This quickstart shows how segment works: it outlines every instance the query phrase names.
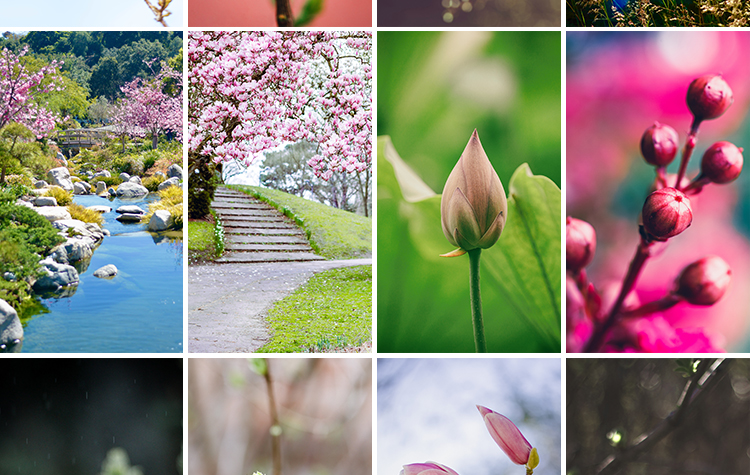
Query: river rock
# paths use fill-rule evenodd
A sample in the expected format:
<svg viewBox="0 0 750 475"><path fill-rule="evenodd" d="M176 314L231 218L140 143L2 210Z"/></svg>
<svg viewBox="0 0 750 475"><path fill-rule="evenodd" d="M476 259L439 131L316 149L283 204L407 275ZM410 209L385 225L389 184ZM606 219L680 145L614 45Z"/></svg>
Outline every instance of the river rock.
<svg viewBox="0 0 750 475"><path fill-rule="evenodd" d="M174 224L173 218L170 212L166 210L156 210L150 219L148 226L149 231L163 231L168 229Z"/></svg>
<svg viewBox="0 0 750 475"><path fill-rule="evenodd" d="M103 170L94 174L92 178L94 179L101 178L111 178L111 173L107 170Z"/></svg>
<svg viewBox="0 0 750 475"><path fill-rule="evenodd" d="M56 262L50 258L40 261L42 265L42 271L44 275L34 283L33 288L36 292L56 292L62 290L67 287L79 285L79 276L77 271L73 266Z"/></svg>
<svg viewBox="0 0 750 475"><path fill-rule="evenodd" d="M108 195L112 197L116 196L117 194L116 190L112 187L108 187L110 188L107 190Z"/></svg>
<svg viewBox="0 0 750 475"><path fill-rule="evenodd" d="M167 175L171 178L175 177L179 179L180 180L182 180L183 176L183 171L181 167L177 164L172 164L167 170Z"/></svg>
<svg viewBox="0 0 750 475"><path fill-rule="evenodd" d="M17 344L23 339L23 328L16 311L4 300L0 300L0 345L7 346Z"/></svg>
<svg viewBox="0 0 750 475"><path fill-rule="evenodd" d="M125 172L121 172L123 173L120 173L119 177L122 182L126 182L130 180L131 176L127 173Z"/></svg>
<svg viewBox="0 0 750 475"><path fill-rule="evenodd" d="M130 198L144 196L148 194L148 189L143 186L139 184L130 182L126 182L118 186L116 193L118 197Z"/></svg>
<svg viewBox="0 0 750 475"><path fill-rule="evenodd" d="M97 181L96 184L96 194L99 195L105 194L107 190L107 186L105 182L101 181Z"/></svg>
<svg viewBox="0 0 750 475"><path fill-rule="evenodd" d="M98 212L103 214L111 212L112 208L107 206L99 205L95 205L87 207L87 209Z"/></svg>
<svg viewBox="0 0 750 475"><path fill-rule="evenodd" d="M48 186L48 184L46 181L42 180L38 180L34 182L34 185L35 189L40 189L44 188Z"/></svg>
<svg viewBox="0 0 750 475"><path fill-rule="evenodd" d="M24 200L23 200L19 198L19 199L16 200L15 204L19 206L25 206L23 207L33 208L34 206L31 202Z"/></svg>
<svg viewBox="0 0 750 475"><path fill-rule="evenodd" d="M158 171L154 173L154 176L157 176L166 179L167 177L164 172Z"/></svg>
<svg viewBox="0 0 750 475"><path fill-rule="evenodd" d="M46 206L44 207L37 207L33 208L36 212L44 217L49 221L54 222L60 220L68 220L72 218L69 212L66 207L56 206Z"/></svg>
<svg viewBox="0 0 750 475"><path fill-rule="evenodd" d="M62 163L63 165L67 167L68 163L66 158L62 153L58 151L56 157L56 159Z"/></svg>
<svg viewBox="0 0 750 475"><path fill-rule="evenodd" d="M3 279L9 282L15 282L17 279L16 275L12 272L8 271L3 274Z"/></svg>
<svg viewBox="0 0 750 475"><path fill-rule="evenodd" d="M65 242L55 247L50 254L50 258L59 263L68 264L82 261L91 258L95 249L105 236L105 232L96 223L86 223L79 220L61 220L51 223L54 227L61 230L67 238Z"/></svg>
<svg viewBox="0 0 750 475"><path fill-rule="evenodd" d="M133 176L128 179L127 181L130 183L135 183L141 185L142 183L141 178L137 176Z"/></svg>
<svg viewBox="0 0 750 475"><path fill-rule="evenodd" d="M73 193L77 195L81 195L88 194L88 191L84 185L85 182L77 182L72 186L74 186Z"/></svg>
<svg viewBox="0 0 750 475"><path fill-rule="evenodd" d="M57 206L57 203L56 198L49 196L42 196L34 199L34 205L38 207L53 206Z"/></svg>
<svg viewBox="0 0 750 475"><path fill-rule="evenodd" d="M73 184L70 178L70 174L67 168L63 167L59 167L50 170L47 172L47 176L51 184L59 186L66 191L71 192L73 191Z"/></svg>
<svg viewBox="0 0 750 475"><path fill-rule="evenodd" d="M143 216L142 214L123 213L115 219L117 220L124 223L136 223L140 222Z"/></svg>
<svg viewBox="0 0 750 475"><path fill-rule="evenodd" d="M114 264L108 264L96 270L93 274L95 277L102 278L111 278L117 275L118 270Z"/></svg>
<svg viewBox="0 0 750 475"><path fill-rule="evenodd" d="M180 181L177 177L173 177L166 180L158 185L158 190L160 191L165 189L171 186L178 186L180 185Z"/></svg>
<svg viewBox="0 0 750 475"><path fill-rule="evenodd" d="M119 207L118 207L116 211L117 213L124 214L144 214L147 212L144 210L136 205L123 205Z"/></svg>

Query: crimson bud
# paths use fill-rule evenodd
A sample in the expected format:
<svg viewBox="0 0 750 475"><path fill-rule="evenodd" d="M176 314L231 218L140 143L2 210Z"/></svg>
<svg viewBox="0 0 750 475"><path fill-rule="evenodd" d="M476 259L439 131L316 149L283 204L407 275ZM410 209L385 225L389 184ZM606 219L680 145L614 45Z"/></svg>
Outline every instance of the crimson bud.
<svg viewBox="0 0 750 475"><path fill-rule="evenodd" d="M596 248L596 234L594 229L588 222L568 216L566 219L566 268L575 272L579 271L590 264L594 256Z"/></svg>
<svg viewBox="0 0 750 475"><path fill-rule="evenodd" d="M721 257L711 255L703 258L685 267L676 281L676 294L682 297L688 302L694 305L710 306L719 300L724 294L730 285L732 272L730 267Z"/></svg>
<svg viewBox="0 0 750 475"><path fill-rule="evenodd" d="M692 81L689 87L687 95L687 104L694 117L698 121L717 118L723 114L733 103L733 93L730 87L724 80L721 75L705 75Z"/></svg>
<svg viewBox="0 0 750 475"><path fill-rule="evenodd" d="M678 235L691 225L692 219L692 211L689 198L682 192L674 188L668 187L652 192L647 198L642 209L643 225L646 231L655 238L662 240Z"/></svg>
<svg viewBox="0 0 750 475"><path fill-rule="evenodd" d="M656 166L665 166L672 162L679 148L679 140L678 133L671 127L667 125L656 122L644 132L640 145L642 154L646 161L650 164Z"/></svg>
<svg viewBox="0 0 750 475"><path fill-rule="evenodd" d="M742 149L727 141L721 141L712 145L703 155L701 166L701 175L714 183L723 184L731 182L738 178L742 170L743 164L743 160Z"/></svg>

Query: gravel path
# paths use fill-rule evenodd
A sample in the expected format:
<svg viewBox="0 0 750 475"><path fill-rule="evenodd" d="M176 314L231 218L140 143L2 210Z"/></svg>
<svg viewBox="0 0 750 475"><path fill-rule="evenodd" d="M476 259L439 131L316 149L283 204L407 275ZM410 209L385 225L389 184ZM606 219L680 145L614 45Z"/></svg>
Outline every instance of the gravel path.
<svg viewBox="0 0 750 475"><path fill-rule="evenodd" d="M247 353L255 351L269 340L270 334L265 321L265 313L275 302L292 293L315 273L335 268L363 265L372 265L372 258L362 259L304 262L193 265L188 267L188 352L193 353Z"/></svg>

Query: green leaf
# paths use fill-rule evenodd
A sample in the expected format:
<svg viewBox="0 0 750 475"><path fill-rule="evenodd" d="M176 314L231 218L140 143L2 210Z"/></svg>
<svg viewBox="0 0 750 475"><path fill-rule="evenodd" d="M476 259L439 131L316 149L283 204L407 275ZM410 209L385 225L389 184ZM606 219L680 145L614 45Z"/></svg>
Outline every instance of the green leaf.
<svg viewBox="0 0 750 475"><path fill-rule="evenodd" d="M387 137L379 137L378 142L378 209L377 258L378 292L377 296L378 350L382 352L474 352L474 346L469 297L469 257L440 258L452 248L442 233L439 195L430 196L429 188L400 158ZM560 320L561 258L560 233L561 227L560 190L545 177L531 176L528 166L522 165L511 178L508 221L498 244L482 253L481 280L486 337L489 352L560 352Z"/></svg>
<svg viewBox="0 0 750 475"><path fill-rule="evenodd" d="M263 358L248 358L248 361L252 370L256 373L260 375L265 376L267 372L267 361Z"/></svg>
<svg viewBox="0 0 750 475"><path fill-rule="evenodd" d="M299 16L295 19L294 26L299 27L305 26L308 24L322 11L323 7L323 0L307 0Z"/></svg>

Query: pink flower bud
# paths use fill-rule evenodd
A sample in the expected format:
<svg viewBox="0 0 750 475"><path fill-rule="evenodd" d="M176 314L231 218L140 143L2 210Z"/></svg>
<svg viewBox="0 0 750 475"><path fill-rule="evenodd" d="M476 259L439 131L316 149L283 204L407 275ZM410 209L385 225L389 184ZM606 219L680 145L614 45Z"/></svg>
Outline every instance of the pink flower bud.
<svg viewBox="0 0 750 475"><path fill-rule="evenodd" d="M742 170L743 164L743 159L742 150L729 142L721 141L714 144L706 150L703 156L701 166L701 175L714 183L723 184L731 182L738 178Z"/></svg>
<svg viewBox="0 0 750 475"><path fill-rule="evenodd" d="M646 161L650 164L656 166L665 166L672 162L679 148L679 138L677 132L670 126L656 122L644 132L640 145L642 154Z"/></svg>
<svg viewBox="0 0 750 475"><path fill-rule="evenodd" d="M653 192L647 197L642 210L643 225L646 231L655 238L663 240L677 235L684 231L692 223L692 211L689 198L683 193L675 188L668 187Z"/></svg>
<svg viewBox="0 0 750 475"><path fill-rule="evenodd" d="M491 436L495 441L511 460L514 464L524 465L528 462L532 447L519 430L508 418L485 407L477 405L479 411L483 418Z"/></svg>
<svg viewBox="0 0 750 475"><path fill-rule="evenodd" d="M594 256L596 248L596 234L594 229L588 222L567 216L566 223L566 268L571 270L577 272L589 265Z"/></svg>
<svg viewBox="0 0 750 475"><path fill-rule="evenodd" d="M710 306L719 300L727 290L731 282L731 270L728 264L721 258L717 256L707 256L685 267L676 281L676 294L682 297L688 302L694 305Z"/></svg>
<svg viewBox="0 0 750 475"><path fill-rule="evenodd" d="M733 92L729 86L720 75L706 75L696 79L690 84L687 95L687 104L693 115L697 121L717 118L723 114L733 103Z"/></svg>
<svg viewBox="0 0 750 475"><path fill-rule="evenodd" d="M425 463L419 463L404 465L403 470L399 473L402 475L443 475L447 474L454 475L459 475L455 471L446 466L432 462L427 462Z"/></svg>

